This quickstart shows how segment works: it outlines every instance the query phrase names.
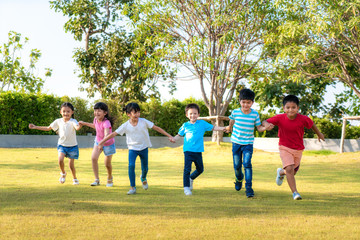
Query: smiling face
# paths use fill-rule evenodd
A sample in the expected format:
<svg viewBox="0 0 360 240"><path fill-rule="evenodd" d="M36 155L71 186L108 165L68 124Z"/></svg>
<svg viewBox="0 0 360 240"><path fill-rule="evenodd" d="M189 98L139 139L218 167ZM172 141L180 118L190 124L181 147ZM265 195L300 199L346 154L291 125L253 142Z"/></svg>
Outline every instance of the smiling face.
<svg viewBox="0 0 360 240"><path fill-rule="evenodd" d="M295 119L299 110L299 106L296 103L292 102L287 102L283 107L284 112L286 113L288 118L291 119Z"/></svg>
<svg viewBox="0 0 360 240"><path fill-rule="evenodd" d="M72 116L74 112L70 107L64 106L63 106L60 111L60 113L62 116L64 120L65 121L69 121Z"/></svg>
<svg viewBox="0 0 360 240"><path fill-rule="evenodd" d="M133 110L129 113L127 113L127 116L130 118L131 122L137 122L140 116L140 111L137 111Z"/></svg>
<svg viewBox="0 0 360 240"><path fill-rule="evenodd" d="M189 108L191 109L188 109L186 113L186 117L190 120L191 123L195 123L198 117L199 117L199 113L197 109L193 108Z"/></svg>
<svg viewBox="0 0 360 240"><path fill-rule="evenodd" d="M246 114L251 112L251 109L250 109L254 102L252 100L242 99L244 100L240 100L240 104L242 112Z"/></svg>
<svg viewBox="0 0 360 240"><path fill-rule="evenodd" d="M101 109L94 109L94 117L98 120L96 121L100 121L101 122L105 117L107 113L107 112Z"/></svg>

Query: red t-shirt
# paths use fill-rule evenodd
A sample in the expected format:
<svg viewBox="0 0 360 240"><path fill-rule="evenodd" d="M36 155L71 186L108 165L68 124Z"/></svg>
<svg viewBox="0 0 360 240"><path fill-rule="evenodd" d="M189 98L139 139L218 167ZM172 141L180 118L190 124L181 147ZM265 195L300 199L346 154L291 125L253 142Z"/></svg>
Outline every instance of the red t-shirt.
<svg viewBox="0 0 360 240"><path fill-rule="evenodd" d="M304 115L297 114L296 118L292 120L288 118L286 114L279 114L266 120L268 122L278 126L279 145L281 145L292 149L301 150L305 148L303 143L304 127L310 129L313 125L313 121L308 117Z"/></svg>

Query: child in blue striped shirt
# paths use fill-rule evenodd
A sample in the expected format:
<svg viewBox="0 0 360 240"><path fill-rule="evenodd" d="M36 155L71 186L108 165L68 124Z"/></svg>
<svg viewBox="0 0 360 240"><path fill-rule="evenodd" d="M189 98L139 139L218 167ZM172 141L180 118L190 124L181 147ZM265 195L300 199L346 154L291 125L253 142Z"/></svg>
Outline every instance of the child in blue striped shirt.
<svg viewBox="0 0 360 240"><path fill-rule="evenodd" d="M231 131L232 133L231 137L233 158L233 164L235 172L235 188L238 192L242 187L242 182L244 178L244 174L242 172L242 165L244 166L246 194L248 198L254 197L254 192L252 188L252 167L251 160L253 152L254 132L255 125L259 132L272 129L273 125L268 124L268 128L262 127L258 112L252 109L251 107L254 103L255 93L249 89L242 89L240 92L239 102L241 107L232 111L231 115L229 116L230 120L229 126L226 127L226 131Z"/></svg>

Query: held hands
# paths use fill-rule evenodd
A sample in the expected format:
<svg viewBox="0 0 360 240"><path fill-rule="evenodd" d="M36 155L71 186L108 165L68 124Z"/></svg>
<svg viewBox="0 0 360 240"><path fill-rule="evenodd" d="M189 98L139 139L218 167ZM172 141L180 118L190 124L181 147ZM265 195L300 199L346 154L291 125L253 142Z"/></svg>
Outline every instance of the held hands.
<svg viewBox="0 0 360 240"><path fill-rule="evenodd" d="M35 129L36 127L36 125L30 123L29 126L30 129Z"/></svg>
<svg viewBox="0 0 360 240"><path fill-rule="evenodd" d="M103 144L101 144L99 143L97 147L100 152L103 150Z"/></svg>
<svg viewBox="0 0 360 240"><path fill-rule="evenodd" d="M85 126L84 121L80 121L78 122L80 126L84 126L84 124Z"/></svg>
<svg viewBox="0 0 360 240"><path fill-rule="evenodd" d="M168 139L171 143L175 143L176 142L175 138L171 136L172 137L168 137Z"/></svg>

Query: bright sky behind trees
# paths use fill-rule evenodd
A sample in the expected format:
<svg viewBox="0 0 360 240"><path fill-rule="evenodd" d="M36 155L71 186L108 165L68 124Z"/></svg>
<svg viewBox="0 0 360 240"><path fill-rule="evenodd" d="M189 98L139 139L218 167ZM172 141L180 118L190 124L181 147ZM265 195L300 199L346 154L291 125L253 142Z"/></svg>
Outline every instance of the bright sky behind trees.
<svg viewBox="0 0 360 240"><path fill-rule="evenodd" d="M0 0L0 44L7 42L9 31L14 31L19 33L24 37L28 37L29 41L23 52L23 59L27 59L31 49L35 48L40 50L42 55L38 64L39 76L43 76L46 67L53 69L51 77L46 79L43 90L43 92L60 96L67 95L71 97L79 96L86 99L86 93L78 90L80 81L77 77L77 73L74 73L77 67L73 60L73 50L77 47L83 47L84 43L75 41L70 33L64 33L63 26L66 21L65 17L51 9L48 0ZM178 89L173 96L169 96L167 88L160 87L162 99L167 100L171 98L175 98L181 100L192 96L198 99L202 98L198 81L191 81L178 81ZM327 101L333 102L333 97L331 93L326 97ZM330 89L337 92L342 91L343 88ZM187 73L180 73L181 76L187 76Z"/></svg>

